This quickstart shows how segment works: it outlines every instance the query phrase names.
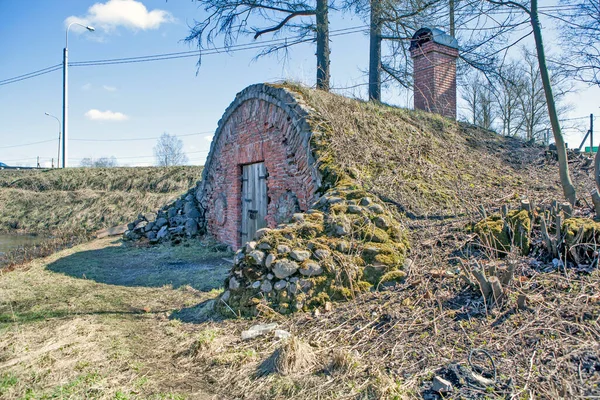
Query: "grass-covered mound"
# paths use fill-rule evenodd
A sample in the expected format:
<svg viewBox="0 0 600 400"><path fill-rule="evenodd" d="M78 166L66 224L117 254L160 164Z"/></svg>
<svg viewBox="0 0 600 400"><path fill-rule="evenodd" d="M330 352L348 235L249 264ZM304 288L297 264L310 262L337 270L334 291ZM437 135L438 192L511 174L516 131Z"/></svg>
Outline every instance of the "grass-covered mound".
<svg viewBox="0 0 600 400"><path fill-rule="evenodd" d="M330 160L336 169L352 174L357 184L386 201L396 204L410 216L454 216L474 210L481 204L487 209L493 208L520 198L556 197L561 192L556 164L545 161L543 147L528 145L519 139L505 137L469 124L453 121L434 114L356 100L329 93L297 86L287 86L315 110L315 119L327 127L326 145ZM587 172L573 168L572 174L579 193L589 193Z"/></svg>

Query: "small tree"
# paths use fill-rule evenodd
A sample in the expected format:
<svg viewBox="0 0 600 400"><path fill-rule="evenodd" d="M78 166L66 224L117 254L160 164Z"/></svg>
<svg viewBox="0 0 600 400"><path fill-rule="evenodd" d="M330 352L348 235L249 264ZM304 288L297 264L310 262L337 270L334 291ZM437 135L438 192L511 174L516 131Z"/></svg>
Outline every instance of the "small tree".
<svg viewBox="0 0 600 400"><path fill-rule="evenodd" d="M154 153L156 160L158 166L170 166L183 165L188 162L188 158L183 149L183 142L174 135L171 135L165 132L161 136L158 140L157 144L154 148Z"/></svg>

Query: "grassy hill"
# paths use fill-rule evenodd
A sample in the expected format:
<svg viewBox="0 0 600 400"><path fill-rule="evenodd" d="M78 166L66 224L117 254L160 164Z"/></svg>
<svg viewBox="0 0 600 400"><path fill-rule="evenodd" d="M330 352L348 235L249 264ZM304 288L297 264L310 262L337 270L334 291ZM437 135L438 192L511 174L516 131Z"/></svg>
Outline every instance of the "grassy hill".
<svg viewBox="0 0 600 400"><path fill-rule="evenodd" d="M77 168L45 170L0 170L0 232L12 232L46 234L75 234L92 232L96 230L130 222L140 213L155 211L195 185L201 175L202 167L173 167L163 168L146 167L142 168Z"/></svg>

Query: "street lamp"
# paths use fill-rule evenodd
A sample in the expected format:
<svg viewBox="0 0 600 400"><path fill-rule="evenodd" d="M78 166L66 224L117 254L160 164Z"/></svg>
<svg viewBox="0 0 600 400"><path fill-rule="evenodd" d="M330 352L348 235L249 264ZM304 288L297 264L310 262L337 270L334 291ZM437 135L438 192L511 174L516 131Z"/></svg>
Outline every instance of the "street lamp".
<svg viewBox="0 0 600 400"><path fill-rule="evenodd" d="M60 154L61 134L61 124L59 119L55 116L47 112L45 112L45 115L49 116L57 120L59 129L58 130L58 147L57 164L57 168L60 168Z"/></svg>
<svg viewBox="0 0 600 400"><path fill-rule="evenodd" d="M93 27L84 25L76 22L71 22L73 23L69 24L66 30L66 36L65 47L63 53L63 147L62 164L63 168L67 168L67 144L68 122L68 36L69 30L72 25L78 25L90 31L96 30Z"/></svg>

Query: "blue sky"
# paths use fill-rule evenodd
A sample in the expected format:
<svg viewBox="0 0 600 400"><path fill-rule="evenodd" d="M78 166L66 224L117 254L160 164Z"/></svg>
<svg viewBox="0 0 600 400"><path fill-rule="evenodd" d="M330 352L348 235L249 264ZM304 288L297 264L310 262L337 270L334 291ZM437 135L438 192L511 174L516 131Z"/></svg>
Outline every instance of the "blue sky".
<svg viewBox="0 0 600 400"><path fill-rule="evenodd" d="M204 164L212 134L222 113L240 90L253 83L291 79L313 85L315 72L314 45L302 44L294 47L286 61L274 55L254 61L255 50L206 56L197 75L195 57L144 63L74 67L69 68L69 166L77 166L83 157L115 156L120 165L152 165L154 160L152 153L157 138L164 132L180 135L191 164ZM190 0L104 0L16 1L0 0L0 80L9 78L61 63L65 37L65 21L81 20L95 26L96 31L91 33L72 27L69 36L69 50L70 62L149 55L194 50L182 41L194 19L202 19L202 11ZM57 122L43 113L48 112L61 118L62 96L62 75L61 70L0 87L0 161L13 165L34 165L37 155L47 167L50 159L57 156ZM343 87L364 83L368 52L368 38L362 33L332 37L332 86ZM571 116L599 113L597 101L599 90L586 90L573 98L575 107ZM384 100L404 106L412 102L408 94L395 88L384 90ZM362 25L359 19L332 15L331 30ZM574 131L566 141L579 143L581 135ZM348 94L364 96L364 86ZM54 141L27 146L21 144L50 140ZM152 138L133 141L110 141L110 140Z"/></svg>

